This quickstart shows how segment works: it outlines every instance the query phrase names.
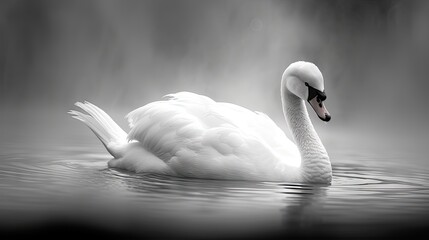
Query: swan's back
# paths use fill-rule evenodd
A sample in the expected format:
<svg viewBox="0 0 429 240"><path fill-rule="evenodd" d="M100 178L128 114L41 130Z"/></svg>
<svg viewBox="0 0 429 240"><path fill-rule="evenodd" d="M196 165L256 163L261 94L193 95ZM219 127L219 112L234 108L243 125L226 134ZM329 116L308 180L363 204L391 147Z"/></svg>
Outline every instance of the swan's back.
<svg viewBox="0 0 429 240"><path fill-rule="evenodd" d="M298 149L269 117L264 114L252 111L230 103L218 103L207 97L187 92L165 95L164 100L150 103L129 113L127 116L131 129L128 135L128 140L137 140L148 151L167 163L173 171L180 175L192 177L234 179L241 179L252 179L259 180L265 176L269 179L283 179L286 171L292 171L290 166L299 166L300 160Z"/></svg>

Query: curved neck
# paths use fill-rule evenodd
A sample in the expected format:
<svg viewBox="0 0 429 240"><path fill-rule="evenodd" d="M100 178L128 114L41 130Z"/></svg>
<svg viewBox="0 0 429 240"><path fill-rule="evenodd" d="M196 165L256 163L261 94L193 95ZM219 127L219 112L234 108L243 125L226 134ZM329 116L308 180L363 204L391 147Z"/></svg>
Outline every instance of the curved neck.
<svg viewBox="0 0 429 240"><path fill-rule="evenodd" d="M284 76L282 80L281 92L283 111L290 130L301 154L301 167L303 180L307 182L330 183L332 176L332 169L328 154L325 149L310 120L304 101L289 91L286 85L289 76Z"/></svg>

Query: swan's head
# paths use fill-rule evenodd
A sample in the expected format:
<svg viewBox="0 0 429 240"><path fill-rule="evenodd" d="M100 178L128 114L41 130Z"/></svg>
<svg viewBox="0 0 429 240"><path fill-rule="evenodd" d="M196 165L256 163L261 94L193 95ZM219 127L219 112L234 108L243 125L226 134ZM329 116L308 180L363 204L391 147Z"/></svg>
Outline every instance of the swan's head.
<svg viewBox="0 0 429 240"><path fill-rule="evenodd" d="M324 102L327 98L324 90L324 80L322 74L316 65L312 63L300 61L291 64L285 71L283 75L283 80L286 84L286 88L293 94L302 99L309 102L313 109L321 120L328 122L331 118L331 116L325 107Z"/></svg>

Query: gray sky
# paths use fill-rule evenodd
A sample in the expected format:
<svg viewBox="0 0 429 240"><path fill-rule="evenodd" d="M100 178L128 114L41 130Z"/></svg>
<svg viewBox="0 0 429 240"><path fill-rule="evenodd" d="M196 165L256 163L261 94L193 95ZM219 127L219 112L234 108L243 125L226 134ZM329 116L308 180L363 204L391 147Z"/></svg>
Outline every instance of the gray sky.
<svg viewBox="0 0 429 240"><path fill-rule="evenodd" d="M312 114L316 127L321 131L356 129L368 130L381 129L386 132L401 130L413 134L427 128L428 107L426 98L428 86L427 72L429 61L429 1L187 1L34 1L14 0L0 2L0 105L2 112L2 130L7 132L10 124L17 124L24 129L34 128L34 124L46 128L54 125L71 124L65 113L75 101L88 100L103 108L124 126L123 115L137 107L156 100L168 93L186 90L206 95L216 100L235 103L251 109L266 112L284 129L285 124L282 118L279 89L281 74L290 63L299 60L311 61L318 65L324 75L328 98L326 104L334 119L328 126L323 124Z"/></svg>

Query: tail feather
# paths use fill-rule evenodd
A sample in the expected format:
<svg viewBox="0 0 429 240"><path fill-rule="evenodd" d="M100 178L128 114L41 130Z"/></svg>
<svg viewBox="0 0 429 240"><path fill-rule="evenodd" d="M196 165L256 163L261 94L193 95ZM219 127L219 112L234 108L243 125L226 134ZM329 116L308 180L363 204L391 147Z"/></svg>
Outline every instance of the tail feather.
<svg viewBox="0 0 429 240"><path fill-rule="evenodd" d="M126 143L127 143L127 134L114 122L110 116L101 109L94 105L86 101L84 103L76 102L75 105L83 110L88 114L73 110L70 110L68 113L72 115L72 117L81 121L91 129L94 133L100 140L109 152L115 157L119 154L115 152L115 148Z"/></svg>

